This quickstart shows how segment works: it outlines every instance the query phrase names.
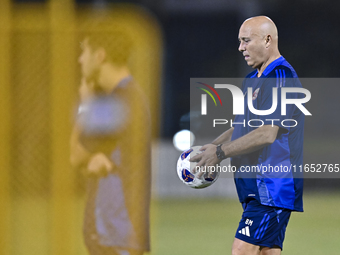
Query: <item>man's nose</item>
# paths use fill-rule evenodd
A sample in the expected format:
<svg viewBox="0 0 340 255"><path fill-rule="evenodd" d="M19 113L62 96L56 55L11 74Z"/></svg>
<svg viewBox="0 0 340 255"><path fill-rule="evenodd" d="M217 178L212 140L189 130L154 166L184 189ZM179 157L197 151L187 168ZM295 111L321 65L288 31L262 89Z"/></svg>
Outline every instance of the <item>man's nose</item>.
<svg viewBox="0 0 340 255"><path fill-rule="evenodd" d="M244 42L241 41L239 45L238 50L241 52L245 51L245 47Z"/></svg>

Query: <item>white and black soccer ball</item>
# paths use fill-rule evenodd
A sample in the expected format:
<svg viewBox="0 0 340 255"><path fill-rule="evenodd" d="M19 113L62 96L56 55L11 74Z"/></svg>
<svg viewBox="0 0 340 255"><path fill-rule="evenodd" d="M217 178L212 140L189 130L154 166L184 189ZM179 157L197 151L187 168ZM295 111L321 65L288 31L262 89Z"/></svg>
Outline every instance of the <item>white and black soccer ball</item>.
<svg viewBox="0 0 340 255"><path fill-rule="evenodd" d="M208 177L208 172L204 173L201 177L202 178L197 178L198 172L194 174L192 171L196 166L198 162L189 162L190 158L195 156L201 153L200 148L203 146L194 146L188 150L183 152L180 156L177 162L177 172L178 176L182 182L192 188L200 189L203 188L207 187L213 184L217 179L219 175L219 172L215 171L212 177Z"/></svg>

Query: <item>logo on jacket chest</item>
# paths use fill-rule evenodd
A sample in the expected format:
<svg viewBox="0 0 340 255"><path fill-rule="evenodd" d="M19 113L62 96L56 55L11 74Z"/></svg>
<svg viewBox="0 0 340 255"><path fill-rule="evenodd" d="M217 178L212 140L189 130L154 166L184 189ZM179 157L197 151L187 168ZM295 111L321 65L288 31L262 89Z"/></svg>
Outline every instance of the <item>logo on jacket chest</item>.
<svg viewBox="0 0 340 255"><path fill-rule="evenodd" d="M252 97L253 102L258 96L260 88L258 88L253 92Z"/></svg>

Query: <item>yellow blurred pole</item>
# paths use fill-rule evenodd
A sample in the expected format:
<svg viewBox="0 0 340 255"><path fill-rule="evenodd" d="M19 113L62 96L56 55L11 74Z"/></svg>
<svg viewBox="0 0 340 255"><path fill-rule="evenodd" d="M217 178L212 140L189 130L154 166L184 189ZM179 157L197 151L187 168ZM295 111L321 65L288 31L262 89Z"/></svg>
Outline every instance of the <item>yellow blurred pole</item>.
<svg viewBox="0 0 340 255"><path fill-rule="evenodd" d="M11 210L10 195L10 116L10 44L11 0L1 0L0 17L0 91L0 119L1 123L0 128L0 203L1 207L0 214L0 255L6 255L11 254L11 233L10 214Z"/></svg>
<svg viewBox="0 0 340 255"><path fill-rule="evenodd" d="M163 46L161 29L156 19L148 13L137 7L129 7L125 10L127 11L125 16L122 15L123 19L121 20L117 19L118 23L125 24L132 29L135 36L139 40L136 49L135 54L139 56L138 58L134 59L133 65L134 65L135 76L144 89L149 100L151 116L152 138L158 138L160 133L160 117L161 91L162 61L162 48ZM124 8L116 9L121 13L126 9ZM143 66L143 68L139 67Z"/></svg>
<svg viewBox="0 0 340 255"><path fill-rule="evenodd" d="M75 194L74 181L75 176L70 167L69 160L69 141L71 129L71 122L70 115L72 104L72 94L74 90L76 79L76 43L73 0L50 0L49 5L50 10L51 32L51 100L52 155L52 215L53 219L52 226L52 255L61 255L76 254L75 250L74 223Z"/></svg>
<svg viewBox="0 0 340 255"><path fill-rule="evenodd" d="M134 76L145 92L148 98L151 115L152 138L156 138L159 137L160 129L160 113L161 93L162 57L163 53L162 50L163 46L161 29L156 19L146 11L136 6L127 4L116 4L115 7L110 10L110 16L115 18L115 24L111 25L119 24L121 27L125 27L127 32L134 38L136 44L135 45L133 61L131 61L131 68Z"/></svg>

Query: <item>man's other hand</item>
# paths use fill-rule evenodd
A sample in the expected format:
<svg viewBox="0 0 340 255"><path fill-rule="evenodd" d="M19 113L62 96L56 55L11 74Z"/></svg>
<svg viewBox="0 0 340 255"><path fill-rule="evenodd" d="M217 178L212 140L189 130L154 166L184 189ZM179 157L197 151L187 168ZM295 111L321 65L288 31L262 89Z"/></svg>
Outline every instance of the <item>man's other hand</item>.
<svg viewBox="0 0 340 255"><path fill-rule="evenodd" d="M99 177L106 176L111 172L113 171L114 167L113 163L110 160L104 153L95 153L90 159L87 166L87 174L91 177Z"/></svg>

